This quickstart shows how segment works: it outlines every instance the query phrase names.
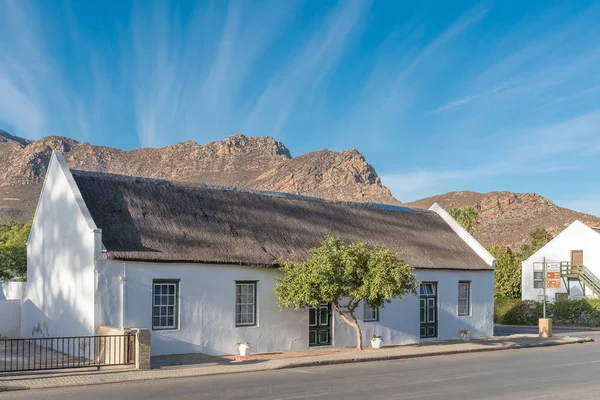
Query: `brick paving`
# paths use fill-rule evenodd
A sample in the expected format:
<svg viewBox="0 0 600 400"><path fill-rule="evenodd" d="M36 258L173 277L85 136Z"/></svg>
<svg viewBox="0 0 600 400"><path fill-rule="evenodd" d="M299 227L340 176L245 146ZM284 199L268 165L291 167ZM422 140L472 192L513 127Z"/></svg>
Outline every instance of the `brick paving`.
<svg viewBox="0 0 600 400"><path fill-rule="evenodd" d="M0 391L101 384L142 380L176 378L259 371L308 366L374 361L489 351L561 345L589 342L590 338L562 336L550 339L542 339L535 335L524 334L473 340L469 342L453 341L422 343L398 346L384 346L380 349L368 348L360 352L353 349L319 348L302 351L251 355L242 361L235 360L235 356L215 357L203 355L192 355L152 357L153 370L133 370L129 367L104 367L99 372L95 369L84 369L19 373L0 373Z"/></svg>

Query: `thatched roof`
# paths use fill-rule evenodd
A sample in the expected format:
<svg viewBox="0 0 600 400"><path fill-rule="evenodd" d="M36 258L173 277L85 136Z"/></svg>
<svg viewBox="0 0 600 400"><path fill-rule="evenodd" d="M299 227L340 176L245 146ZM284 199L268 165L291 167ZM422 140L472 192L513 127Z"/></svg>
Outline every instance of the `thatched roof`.
<svg viewBox="0 0 600 400"><path fill-rule="evenodd" d="M338 202L292 195L210 186L189 187L162 180L122 176L113 174L72 171L76 183L95 223L102 231L102 240L109 258L134 261L212 263L276 267L285 259L304 260L309 256L309 249L320 245L326 234L337 236L348 242L356 240L385 245L393 251L403 253L403 259L413 267L425 269L484 270L492 269L463 241L436 212L384 205Z"/></svg>

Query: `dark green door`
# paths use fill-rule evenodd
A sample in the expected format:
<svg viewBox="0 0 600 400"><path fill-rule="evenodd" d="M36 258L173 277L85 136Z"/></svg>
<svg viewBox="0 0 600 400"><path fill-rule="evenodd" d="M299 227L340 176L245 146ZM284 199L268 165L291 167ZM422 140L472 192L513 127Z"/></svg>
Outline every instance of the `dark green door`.
<svg viewBox="0 0 600 400"><path fill-rule="evenodd" d="M420 298L420 338L434 338L438 336L438 315L437 292L437 283L433 282L423 282L420 286L419 290Z"/></svg>
<svg viewBox="0 0 600 400"><path fill-rule="evenodd" d="M331 323L332 319L331 310L331 303L323 303L317 308L309 307L309 346L314 346L331 345Z"/></svg>

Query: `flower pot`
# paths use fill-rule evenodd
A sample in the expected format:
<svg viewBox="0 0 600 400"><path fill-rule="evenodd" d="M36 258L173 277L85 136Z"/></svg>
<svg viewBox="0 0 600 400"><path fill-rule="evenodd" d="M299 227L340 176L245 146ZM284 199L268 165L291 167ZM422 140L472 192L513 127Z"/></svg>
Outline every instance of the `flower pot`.
<svg viewBox="0 0 600 400"><path fill-rule="evenodd" d="M381 346L382 340L379 338L373 338L375 339L371 339L371 344L372 348L377 349L379 349Z"/></svg>
<svg viewBox="0 0 600 400"><path fill-rule="evenodd" d="M461 338L463 342L469 342L471 339L471 334L464 334L460 336L462 337Z"/></svg>
<svg viewBox="0 0 600 400"><path fill-rule="evenodd" d="M238 347L239 355L244 357L249 355L250 351L250 346L247 344L239 344Z"/></svg>

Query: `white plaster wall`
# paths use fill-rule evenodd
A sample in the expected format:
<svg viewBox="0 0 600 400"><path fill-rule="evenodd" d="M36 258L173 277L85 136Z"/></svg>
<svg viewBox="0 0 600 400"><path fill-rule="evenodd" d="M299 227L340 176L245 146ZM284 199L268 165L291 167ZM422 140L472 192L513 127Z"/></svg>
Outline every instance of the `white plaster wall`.
<svg viewBox="0 0 600 400"><path fill-rule="evenodd" d="M0 300L19 300L23 299L24 294L25 294L26 282L7 281L0 281Z"/></svg>
<svg viewBox="0 0 600 400"><path fill-rule="evenodd" d="M152 280L157 279L180 279L180 309L179 330L151 330L152 342L152 355L179 354L199 352L214 355L236 353L235 342L250 341L253 352L285 351L306 348L308 343L308 311L278 310L274 291L275 277L281 275L280 271L273 269L243 267L224 265L162 264L136 263L127 263L127 278L125 290L125 326L151 329L152 303ZM235 280L257 280L257 327L235 327ZM107 260L102 267L102 273L111 284L110 293L118 293L118 278L123 270L123 262ZM108 295L102 297L101 301L109 301L111 305L100 307L104 310L101 319L105 321L120 319L120 310L114 308L116 303L111 301Z"/></svg>
<svg viewBox="0 0 600 400"><path fill-rule="evenodd" d="M278 270L269 269L215 265L127 263L126 304L125 326L151 329L152 279L180 279L180 326L178 330L168 331L152 331L152 355L177 354L200 352L215 355L236 353L235 343L241 341L252 342L252 352L267 352L303 349L308 347L308 311L278 310L274 291L275 277L281 274ZM474 337L493 336L493 271L421 271L416 271L418 280L438 282L439 320L439 340L456 338L460 329L471 329ZM362 323L365 344L369 343L371 333L382 335L386 344L399 344L419 341L419 297L411 296L395 301L380 310L380 321ZM258 280L258 325L254 327L235 327L234 305L236 280ZM472 312L470 316L457 317L459 279L471 281L472 299ZM355 332L336 316L334 323L334 347L355 346ZM102 274L114 285L108 290L118 296L119 279L123 270L123 262L108 260L104 263ZM103 301L109 301L110 306L101 308L106 312L101 319L117 321L120 317L119 305L107 296L102 296ZM362 320L362 307L358 313Z"/></svg>
<svg viewBox="0 0 600 400"><path fill-rule="evenodd" d="M20 324L21 304L21 300L0 300L0 337L18 338L20 333Z"/></svg>
<svg viewBox="0 0 600 400"><path fill-rule="evenodd" d="M84 214L73 189L74 183L61 155L54 153L49 166L28 243L27 250L28 271L26 296L23 303L21 329L21 335L25 337L38 336L68 336L92 334L94 330L94 244L95 236Z"/></svg>
<svg viewBox="0 0 600 400"><path fill-rule="evenodd" d="M363 313L362 304L358 307L357 314L362 332L364 345L370 345L370 337L374 334L381 336L384 344L403 344L426 340L443 340L456 339L461 329L471 329L473 337L486 337L493 336L493 323L494 305L493 301L494 271L461 271L439 270L415 270L417 280L424 282L437 282L438 290L438 337L430 339L420 339L419 300L418 296L409 295L399 300L395 300L379 309L379 321L362 322ZM334 346L339 347L356 346L356 333L335 313L334 329ZM471 316L458 316L458 281L471 281Z"/></svg>
<svg viewBox="0 0 600 400"><path fill-rule="evenodd" d="M544 256L548 262L553 262L558 263L562 261L571 262L571 250L583 250L584 265L593 273L600 278L600 234L578 221L576 221L568 227L545 246L529 258L522 263L522 299L527 300L538 300L539 296L543 296L543 289L535 289L533 286L533 270L534 262L543 262ZM553 302L557 293L567 293L567 287L561 279L561 287L558 289L546 289L546 293L548 300ZM592 292L588 288L585 295L592 296Z"/></svg>

